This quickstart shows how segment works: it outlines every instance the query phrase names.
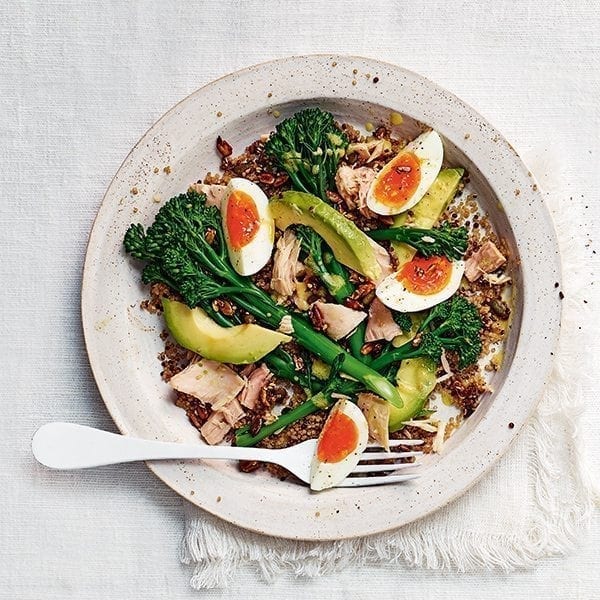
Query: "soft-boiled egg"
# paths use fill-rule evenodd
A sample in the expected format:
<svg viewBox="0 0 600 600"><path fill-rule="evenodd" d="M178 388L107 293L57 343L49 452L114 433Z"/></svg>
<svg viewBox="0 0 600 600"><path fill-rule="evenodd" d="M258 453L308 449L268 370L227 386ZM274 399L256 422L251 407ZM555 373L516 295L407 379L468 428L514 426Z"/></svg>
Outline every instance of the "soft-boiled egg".
<svg viewBox="0 0 600 600"><path fill-rule="evenodd" d="M421 200L437 176L441 168L443 159L443 146L442 141L438 133L434 131L429 131L420 135L402 149L377 175L370 186L367 196L367 205L374 212L381 215L394 215L410 209Z"/></svg>
<svg viewBox="0 0 600 600"><path fill-rule="evenodd" d="M269 210L269 200L259 186L245 178L234 178L229 181L224 199L221 204L221 209L224 234L230 260L235 270L240 274L246 276L254 274L264 267L270 259L274 242L274 222Z"/></svg>
<svg viewBox="0 0 600 600"><path fill-rule="evenodd" d="M385 278L376 288L376 295L387 307L400 312L415 312L429 308L448 299L458 290L465 267L463 261L451 261L442 256L435 256L428 258L416 256L409 262L404 264L399 271Z"/></svg>
<svg viewBox="0 0 600 600"><path fill-rule="evenodd" d="M319 491L336 485L346 478L358 463L368 441L368 424L360 408L347 399L340 399L333 407L321 432L314 457L311 466L310 486L312 490Z"/></svg>

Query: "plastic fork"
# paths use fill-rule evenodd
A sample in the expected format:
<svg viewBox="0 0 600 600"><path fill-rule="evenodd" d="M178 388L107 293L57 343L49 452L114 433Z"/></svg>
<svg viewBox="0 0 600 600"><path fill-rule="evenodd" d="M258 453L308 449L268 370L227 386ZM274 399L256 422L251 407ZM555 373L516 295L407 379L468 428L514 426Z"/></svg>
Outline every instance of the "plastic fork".
<svg viewBox="0 0 600 600"><path fill-rule="evenodd" d="M54 422L43 426L33 435L32 450L35 457L41 464L54 469L68 470L145 460L202 459L245 460L267 462L281 465L305 483L310 483L310 469L317 441L309 440L288 448L274 449L197 445L155 441L119 435L93 428L69 423ZM416 450L401 450L400 446L413 447L421 445L423 440L390 440L390 453L376 446L369 446L361 456L359 463L352 473L335 487L369 486L401 482L419 477L415 472L400 473L400 471L416 467L414 462L391 462L420 456L423 452ZM376 464L363 464L367 461Z"/></svg>

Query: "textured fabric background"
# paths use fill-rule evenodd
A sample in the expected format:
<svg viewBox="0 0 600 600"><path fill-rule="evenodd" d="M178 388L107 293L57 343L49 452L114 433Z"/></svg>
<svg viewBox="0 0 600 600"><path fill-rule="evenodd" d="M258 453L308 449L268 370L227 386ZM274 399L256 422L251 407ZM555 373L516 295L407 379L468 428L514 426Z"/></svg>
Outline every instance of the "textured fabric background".
<svg viewBox="0 0 600 600"><path fill-rule="evenodd" d="M85 355L79 317L80 274L88 232L106 186L136 139L171 105L201 85L236 68L283 55L313 52L343 52L363 54L404 65L434 79L477 108L522 151L545 149L561 158L562 189L569 200L562 218L578 213L586 218L581 233L589 287L588 302L596 315L600 313L598 238L600 231L600 18L595 1L453 2L278 2L73 2L52 0L47 2L0 2L0 304L0 385L3 413L0 423L0 598L53 599L191 598L199 595L188 589L189 570L179 564L177 550L183 527L181 500L139 464L85 473L52 473L34 464L28 445L33 431L45 421L62 419L114 429L95 388ZM282 579L271 585L260 583L250 571L244 571L229 592L204 592L205 598L258 597L406 598L444 596L448 598L597 598L599 582L600 523L597 518L591 534L570 557L543 560L533 570L505 575L494 573L458 575L406 568L368 568L314 581ZM592 466L600 464L598 401L600 385L595 380L585 383L589 402L581 435L587 440ZM600 328L597 320L582 323L582 358L600 358Z"/></svg>

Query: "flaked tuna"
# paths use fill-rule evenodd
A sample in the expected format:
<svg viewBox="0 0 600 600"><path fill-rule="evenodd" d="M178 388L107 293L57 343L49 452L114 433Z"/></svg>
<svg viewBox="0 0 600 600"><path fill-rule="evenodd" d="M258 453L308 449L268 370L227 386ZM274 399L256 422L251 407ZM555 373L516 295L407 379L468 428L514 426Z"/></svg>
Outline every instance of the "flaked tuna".
<svg viewBox="0 0 600 600"><path fill-rule="evenodd" d="M235 398L244 386L244 380L234 371L230 367L218 362L202 358L200 361L193 363L170 379L169 384L176 390L190 395L212 406L218 403L222 405Z"/></svg>
<svg viewBox="0 0 600 600"><path fill-rule="evenodd" d="M265 364L261 364L261 366L252 371L249 376L245 387L240 394L239 398L240 404L251 410L255 409L261 391L271 379L273 375L269 370Z"/></svg>
<svg viewBox="0 0 600 600"><path fill-rule="evenodd" d="M200 194L205 194L207 199L206 202L207 206L215 206L220 209L222 201L225 197L227 192L227 186L216 184L212 184L194 183L188 188Z"/></svg>
<svg viewBox="0 0 600 600"><path fill-rule="evenodd" d="M214 445L220 443L231 429L231 427L227 422L222 412L213 412L206 422L200 427L200 432L207 444Z"/></svg>
<svg viewBox="0 0 600 600"><path fill-rule="evenodd" d="M273 260L273 269L271 287L275 292L284 297L292 296L296 290L297 281L296 276L303 267L299 261L300 247L300 242L291 229L287 229L278 241L276 245L276 249Z"/></svg>
<svg viewBox="0 0 600 600"><path fill-rule="evenodd" d="M355 169L342 164L336 172L335 181L338 192L345 202L349 210L358 209L365 217L371 214L366 204L367 194L370 186L376 175L374 170L368 167L360 167Z"/></svg>
<svg viewBox="0 0 600 600"><path fill-rule="evenodd" d="M401 329L393 319L392 312L376 297L371 304L369 310L369 315L365 335L365 342L369 342L381 340L391 341L395 337L403 333Z"/></svg>
<svg viewBox="0 0 600 600"><path fill-rule="evenodd" d="M335 340L338 340L350 334L368 315L364 312L354 310L342 305L331 303L319 302L314 303L312 309L318 313L318 316L323 324L323 329L328 336Z"/></svg>
<svg viewBox="0 0 600 600"><path fill-rule="evenodd" d="M506 262L506 258L498 249L494 243L490 241L486 241L481 248L472 254L465 262L465 277L470 281L475 281L484 274L492 273Z"/></svg>

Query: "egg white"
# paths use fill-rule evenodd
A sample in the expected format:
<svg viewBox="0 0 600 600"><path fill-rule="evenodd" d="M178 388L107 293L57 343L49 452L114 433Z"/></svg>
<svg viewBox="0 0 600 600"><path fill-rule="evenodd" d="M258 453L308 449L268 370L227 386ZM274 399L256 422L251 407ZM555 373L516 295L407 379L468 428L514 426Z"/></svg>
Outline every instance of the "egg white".
<svg viewBox="0 0 600 600"><path fill-rule="evenodd" d="M435 180L441 169L444 154L442 141L438 133L432 130L422 134L404 147L399 153L412 152L420 162L420 171L421 179L414 193L403 206L399 207L390 206L378 200L374 193L377 182L390 170L385 167L379 172L371 184L367 196L367 206L374 212L381 215L393 215L407 211L421 200Z"/></svg>
<svg viewBox="0 0 600 600"><path fill-rule="evenodd" d="M258 185L244 178L234 178L229 181L224 199L221 204L221 209L223 228L226 243L231 264L240 275L248 276L256 273L266 265L272 254L274 242L274 222L269 209L269 202L267 197ZM227 226L227 213L229 196L235 191L240 191L249 195L255 204L260 221L259 228L253 239L240 249L233 248L230 242Z"/></svg>
<svg viewBox="0 0 600 600"><path fill-rule="evenodd" d="M321 462L318 458L316 450L311 466L310 486L312 490L318 491L335 486L346 478L356 466L360 459L361 455L364 451L368 442L368 423L363 413L357 405L346 399L341 399L333 406L329 419L336 412L340 411L353 420L357 427L358 431L358 439L355 449L343 459L335 463L331 463Z"/></svg>
<svg viewBox="0 0 600 600"><path fill-rule="evenodd" d="M452 261L450 279L447 285L437 293L429 295L422 295L409 291L397 277L397 272L385 278L376 288L376 296L389 308L401 312L416 312L430 308L450 298L459 288L465 267L464 261Z"/></svg>

